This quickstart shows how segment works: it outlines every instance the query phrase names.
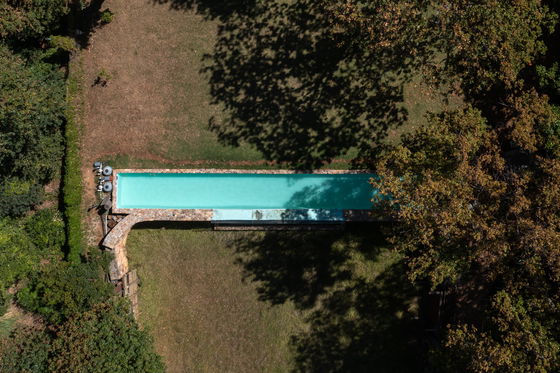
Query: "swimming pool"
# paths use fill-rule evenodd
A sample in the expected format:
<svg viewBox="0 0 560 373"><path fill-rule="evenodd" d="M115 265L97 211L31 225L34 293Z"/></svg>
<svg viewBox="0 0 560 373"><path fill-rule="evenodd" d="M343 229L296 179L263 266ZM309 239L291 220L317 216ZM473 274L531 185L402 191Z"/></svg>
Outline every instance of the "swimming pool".
<svg viewBox="0 0 560 373"><path fill-rule="evenodd" d="M251 220L255 218L255 210L263 210L256 216L265 217L269 214L276 216L272 211L298 210L316 211L313 216L341 210L366 210L371 208L371 199L376 192L369 183L370 179L376 176L370 173L345 173L341 172L313 174L291 173L252 173L248 171L231 173L227 172L194 173L190 172L116 172L116 210L147 209L210 209L217 210L216 216L222 216L224 221L235 216L245 216L242 220L248 218L242 211L251 211Z"/></svg>

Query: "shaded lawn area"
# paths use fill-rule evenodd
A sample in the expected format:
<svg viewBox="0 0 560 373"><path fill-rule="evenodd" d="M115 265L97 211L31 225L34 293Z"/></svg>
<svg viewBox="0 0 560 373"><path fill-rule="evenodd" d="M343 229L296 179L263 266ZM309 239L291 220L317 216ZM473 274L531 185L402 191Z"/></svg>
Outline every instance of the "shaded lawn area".
<svg viewBox="0 0 560 373"><path fill-rule="evenodd" d="M363 228L342 232L221 232L196 229L134 229L127 242L132 268L138 268L141 281L140 296L141 324L148 328L155 339L157 351L163 355L170 372L285 372L295 368L305 371L371 371L372 364L381 372L413 371L418 365L417 328L414 321L417 314L415 291L407 287L398 255L383 248L383 240L371 227L366 235Z"/></svg>
<svg viewBox="0 0 560 373"><path fill-rule="evenodd" d="M86 111L83 155L88 164L94 159L111 161L133 167L150 163L164 166L185 167L181 162L206 162L202 166L231 167L232 162L248 162L252 164L262 162L263 156L250 145L242 144L238 148L219 143L217 134L208 127L212 116L218 123L228 117L222 106L211 104L214 99L210 92L210 73L204 71L218 56L213 56L221 21L190 8L197 2L190 2L186 9L176 10L170 9L171 3L164 1L160 4L137 0L125 2L106 0L104 4L117 14L113 22L96 31L93 44L84 56L86 61L85 84ZM408 112L408 118L401 127L389 129L389 140L399 139L400 134L421 124L427 111L437 111L449 106L434 90L421 84L420 76L405 86L402 105ZM102 69L112 76L106 87L90 86ZM327 166L331 168L347 168L346 162L357 154L351 150L348 154L339 156L339 163ZM455 98L450 107L457 103Z"/></svg>

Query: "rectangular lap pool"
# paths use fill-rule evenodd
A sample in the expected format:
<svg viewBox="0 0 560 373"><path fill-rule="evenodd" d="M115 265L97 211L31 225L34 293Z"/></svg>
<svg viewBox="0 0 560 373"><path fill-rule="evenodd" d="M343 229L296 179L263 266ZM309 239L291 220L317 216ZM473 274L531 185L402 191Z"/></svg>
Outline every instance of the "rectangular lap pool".
<svg viewBox="0 0 560 373"><path fill-rule="evenodd" d="M343 211L348 210L369 210L372 205L371 199L375 193L368 181L376 175L369 173L358 173L334 171L330 173L307 174L276 171L250 171L222 172L213 170L209 173L201 172L138 172L130 170L115 170L116 176L114 199L116 210L131 212L135 209L209 209L214 210L213 220L339 220L343 219Z"/></svg>

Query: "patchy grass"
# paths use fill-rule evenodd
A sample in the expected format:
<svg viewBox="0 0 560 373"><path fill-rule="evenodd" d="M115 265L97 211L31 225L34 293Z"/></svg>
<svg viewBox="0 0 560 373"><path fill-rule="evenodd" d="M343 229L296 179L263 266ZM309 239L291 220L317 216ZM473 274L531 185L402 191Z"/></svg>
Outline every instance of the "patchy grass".
<svg viewBox="0 0 560 373"><path fill-rule="evenodd" d="M14 328L18 320L18 319L17 315L6 313L6 314L0 317L0 338L7 337Z"/></svg>
<svg viewBox="0 0 560 373"><path fill-rule="evenodd" d="M169 372L282 372L288 370L289 360L288 342L290 335L302 329L302 316L290 303L272 307L259 301L254 284L243 280L242 269L234 263L235 257L228 243L233 236L239 237L239 233L186 230L133 230L128 241L129 256L133 267L138 269L141 280L140 297L141 323L150 329L155 338L157 351L164 356Z"/></svg>
<svg viewBox="0 0 560 373"><path fill-rule="evenodd" d="M132 267L138 269L141 282L139 302L141 323L154 335L157 350L165 359L169 372L284 372L293 367L297 349L303 347L295 342L294 336L304 336L314 331L314 312L332 313L332 301L324 305L322 300L349 292L350 299L360 294L350 295L360 282L373 283L400 260L398 255L383 248L384 241L377 233L349 232L238 232L211 231L193 228L187 230L165 229L136 229L131 232L127 245ZM406 312L411 300L406 307L379 316L400 323L394 314ZM352 312L347 316L350 325L359 325L359 315ZM348 336L330 335L334 342L338 337L343 342ZM316 338L303 338L304 343L308 346ZM402 292L401 288L392 288L384 293Z"/></svg>
<svg viewBox="0 0 560 373"><path fill-rule="evenodd" d="M9 305L7 312L4 315L0 316L0 340L8 336L18 325L27 326L31 326L36 327L40 325L39 319L35 316L31 314L25 312L14 304L13 303Z"/></svg>
<svg viewBox="0 0 560 373"><path fill-rule="evenodd" d="M95 159L118 159L123 156L131 159L130 164L135 164L136 158L142 165L155 160L158 164L180 166L186 162L200 162L215 166L221 162L226 168L232 162L262 162L262 155L247 144L237 148L220 144L216 135L208 129L209 119L214 116L219 120L225 117L221 107L211 104L212 99L209 92L208 75L202 71L206 64L203 60L204 54L211 54L215 41L218 21L207 19L191 10L179 11L171 10L168 4L159 4L136 0L122 2L115 0L106 0L106 4L118 15L113 22L96 31L90 48L84 52L85 64L86 99L84 144L83 157L88 163ZM409 112L409 121L401 127L390 131L390 139L398 139L400 134L416 127L424 121L425 112L439 110L446 106L441 97L432 89L421 84L419 78L406 87L404 105ZM92 84L101 68L113 76L106 87ZM351 152L340 159L337 165L355 155Z"/></svg>

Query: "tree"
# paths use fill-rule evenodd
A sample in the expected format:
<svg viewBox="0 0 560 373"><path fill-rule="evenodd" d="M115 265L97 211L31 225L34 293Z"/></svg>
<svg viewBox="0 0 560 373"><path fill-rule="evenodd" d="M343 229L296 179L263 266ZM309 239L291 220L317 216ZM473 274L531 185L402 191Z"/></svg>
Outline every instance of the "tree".
<svg viewBox="0 0 560 373"><path fill-rule="evenodd" d="M100 304L94 306L91 310L75 315L62 326L52 346L51 357L49 364L49 371L56 372L140 372L144 373L157 372L164 372L164 366L159 356L153 352L152 340L147 333L139 329L129 311L129 304L121 300L120 302Z"/></svg>
<svg viewBox="0 0 560 373"><path fill-rule="evenodd" d="M532 65L536 57L544 54L546 47L541 37L546 33L551 33L558 17L539 0L524 0L520 1L496 0L471 1L467 0L432 0L433 7L432 24L438 24L436 41L438 49L444 52L443 68L439 70L459 83L468 100L476 100L478 104L489 105L481 101L495 98L497 93L519 88L523 83L520 74L526 67Z"/></svg>
<svg viewBox="0 0 560 373"><path fill-rule="evenodd" d="M66 0L5 0L0 3L0 39L7 39L23 41L32 38L37 38L41 36L46 35L60 27L60 19L69 12L68 3Z"/></svg>
<svg viewBox="0 0 560 373"><path fill-rule="evenodd" d="M10 177L18 177L24 180L42 183L51 179L60 168L59 162L62 156L62 140L61 129L64 119L64 86L62 74L50 66L41 62L32 62L28 63L8 50L5 46L0 45L0 168L0 174L1 178Z"/></svg>
<svg viewBox="0 0 560 373"><path fill-rule="evenodd" d="M521 152L501 154L500 131L492 128L476 109L433 115L426 127L404 137L401 145L390 148L381 159L378 168L380 179L373 183L386 195L391 195L392 199L379 201L399 223L392 241L406 256L411 280L415 281L427 279L432 288L445 287L452 291L456 300L450 313L447 341L442 353L448 359L439 359L440 368L451 365L450 371L465 367L472 372L501 371L553 371L560 368L560 328L559 317L560 293L557 284L560 278L560 160ZM454 358L462 354L462 359Z"/></svg>

